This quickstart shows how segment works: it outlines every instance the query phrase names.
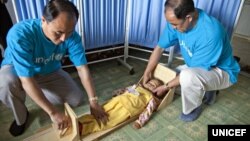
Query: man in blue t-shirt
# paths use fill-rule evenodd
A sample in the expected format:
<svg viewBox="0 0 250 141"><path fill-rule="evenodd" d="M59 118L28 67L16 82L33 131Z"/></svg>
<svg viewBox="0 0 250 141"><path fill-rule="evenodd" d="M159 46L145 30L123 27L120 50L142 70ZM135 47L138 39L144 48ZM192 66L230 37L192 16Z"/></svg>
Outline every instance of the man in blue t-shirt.
<svg viewBox="0 0 250 141"><path fill-rule="evenodd" d="M193 0L166 0L165 5L165 15L167 22L166 26L159 40L158 44L155 48L150 58L146 69L144 73L144 84L149 80L152 75L151 74L159 60L161 55L165 49L179 42L180 49L186 65L178 68L181 68L179 75L167 84L161 86L155 89L155 93L160 96L172 87L181 86L182 106L182 113L179 118L184 121L192 121L198 118L202 110L201 105L202 105L203 97L206 98L204 102L209 105L214 103L216 96L216 91L222 89L227 88L237 82L237 78L240 68L232 54L232 48L228 36L223 27L215 18L208 15L203 11L194 7Z"/></svg>
<svg viewBox="0 0 250 141"><path fill-rule="evenodd" d="M67 0L50 0L44 9L42 19L36 19L23 21L13 26L10 30L7 36L7 48L5 52L5 57L2 63L0 71L0 98L3 103L12 109L15 119L11 125L9 130L12 135L17 136L23 133L26 125L29 114L28 110L25 105L25 93L49 115L51 119L58 127L61 130L68 127L71 123L69 118L64 113L57 110L52 104L60 104L67 102L73 106L77 106L83 102L83 95L81 91L73 80L70 75L61 69L61 61L64 55L68 53L70 59L76 68L82 83L88 95L90 104L90 110L98 122L106 123L108 119L106 113L98 103L91 76L88 68L84 49L79 34L75 32L75 28L79 15L77 8L75 7L73 3Z"/></svg>

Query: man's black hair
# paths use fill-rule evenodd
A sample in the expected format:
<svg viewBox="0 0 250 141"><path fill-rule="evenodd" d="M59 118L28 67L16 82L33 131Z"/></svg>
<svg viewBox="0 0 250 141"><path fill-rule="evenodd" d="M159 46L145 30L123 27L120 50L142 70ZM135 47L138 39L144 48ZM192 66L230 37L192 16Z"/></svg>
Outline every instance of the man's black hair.
<svg viewBox="0 0 250 141"><path fill-rule="evenodd" d="M46 20L46 21L50 22L56 18L61 12L66 12L70 15L68 16L75 16L77 20L79 16L79 13L75 5L71 2L67 0L50 0L46 6L45 7L43 11L43 15Z"/></svg>
<svg viewBox="0 0 250 141"><path fill-rule="evenodd" d="M166 0L164 5L165 9L166 12L167 8L170 8L174 10L174 12L175 16L179 19L185 19L188 14L195 11L194 3L193 0Z"/></svg>

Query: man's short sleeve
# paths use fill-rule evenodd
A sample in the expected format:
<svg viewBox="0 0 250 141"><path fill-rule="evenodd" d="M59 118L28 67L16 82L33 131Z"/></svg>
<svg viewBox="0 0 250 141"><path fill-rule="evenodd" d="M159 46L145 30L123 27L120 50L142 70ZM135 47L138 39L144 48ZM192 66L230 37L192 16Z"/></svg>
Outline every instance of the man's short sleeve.
<svg viewBox="0 0 250 141"><path fill-rule="evenodd" d="M175 30L173 29L169 23L167 23L164 30L163 31L158 42L158 46L165 49L178 43L177 34Z"/></svg>
<svg viewBox="0 0 250 141"><path fill-rule="evenodd" d="M13 65L15 69L18 76L22 76L29 77L34 75L33 66L34 66L33 59L32 51L33 49L32 42L33 37L18 30L21 28L15 27L10 30L8 35L7 38L8 46L10 46L6 49L10 50L8 52L9 54L7 55L12 62L11 62Z"/></svg>
<svg viewBox="0 0 250 141"><path fill-rule="evenodd" d="M69 49L68 49L70 61L71 60L75 66L78 66L87 64L87 60L85 54L85 50L82 44L81 39L81 38L77 32L74 32L72 36L71 38L70 36L70 41L68 45L69 45Z"/></svg>

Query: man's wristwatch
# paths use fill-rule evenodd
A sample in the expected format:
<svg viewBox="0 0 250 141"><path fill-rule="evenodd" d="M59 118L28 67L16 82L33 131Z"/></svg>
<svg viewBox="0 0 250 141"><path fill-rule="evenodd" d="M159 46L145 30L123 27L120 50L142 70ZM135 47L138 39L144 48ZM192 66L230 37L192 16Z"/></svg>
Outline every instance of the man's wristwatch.
<svg viewBox="0 0 250 141"><path fill-rule="evenodd" d="M90 97L89 100L91 102L95 101L96 103L98 101L98 97L96 96L94 97Z"/></svg>
<svg viewBox="0 0 250 141"><path fill-rule="evenodd" d="M171 87L169 87L169 83L166 83L165 85L167 89L171 89Z"/></svg>

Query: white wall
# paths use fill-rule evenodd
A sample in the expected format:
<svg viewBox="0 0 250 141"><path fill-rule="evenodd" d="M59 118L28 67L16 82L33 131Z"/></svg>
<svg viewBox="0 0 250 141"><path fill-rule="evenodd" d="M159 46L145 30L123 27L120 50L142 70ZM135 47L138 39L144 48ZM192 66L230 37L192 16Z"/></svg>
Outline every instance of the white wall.
<svg viewBox="0 0 250 141"><path fill-rule="evenodd" d="M241 14L239 19L238 24L236 28L235 33L240 35L242 36L246 36L248 39L250 36L250 26L249 28L250 24L250 0L245 0L245 2L243 6Z"/></svg>

